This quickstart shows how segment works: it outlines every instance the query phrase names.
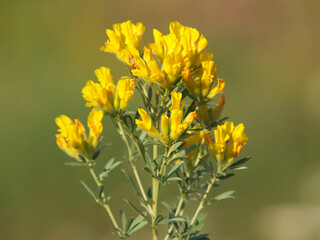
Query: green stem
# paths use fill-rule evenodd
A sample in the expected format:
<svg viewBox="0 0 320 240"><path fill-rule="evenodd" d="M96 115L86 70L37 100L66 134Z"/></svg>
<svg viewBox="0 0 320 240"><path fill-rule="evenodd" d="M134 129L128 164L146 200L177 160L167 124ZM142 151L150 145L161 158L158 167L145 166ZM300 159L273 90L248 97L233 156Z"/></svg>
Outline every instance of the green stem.
<svg viewBox="0 0 320 240"><path fill-rule="evenodd" d="M128 140L123 129L122 122L121 124L118 120L119 132L125 143L127 147L129 156L129 161L131 166L136 180L141 193L144 200L146 203L148 200L148 199L145 192L139 175L136 167L133 161L133 157L130 145L129 144ZM151 209L151 208L149 204L147 204L147 208L148 207L150 211Z"/></svg>
<svg viewBox="0 0 320 240"><path fill-rule="evenodd" d="M159 185L159 179L155 178L152 178L153 188L153 195L152 193L153 200L152 213L153 211L152 222L153 236L153 240L158 240L158 231L157 227L155 223L155 220L158 214L157 212L158 204ZM158 147L159 146L155 145L153 147L153 159L155 159L158 155Z"/></svg>
<svg viewBox="0 0 320 240"><path fill-rule="evenodd" d="M182 208L183 204L185 200L183 192L181 190L180 197L180 198L175 212L174 217L178 217ZM168 240L169 237L173 230L174 226L172 224L168 231L167 235L165 236L164 240Z"/></svg>
<svg viewBox="0 0 320 240"><path fill-rule="evenodd" d="M193 225L198 215L203 208L204 208L206 200L208 196L210 191L211 191L213 184L214 186L214 184L217 176L216 174L212 177L211 178L205 193L202 198L200 203L192 219L190 224Z"/></svg>
<svg viewBox="0 0 320 240"><path fill-rule="evenodd" d="M114 227L119 229L119 227L110 208L109 204L104 201L103 202L99 202L106 210L109 216L112 223L113 223ZM103 184L99 179L96 174L93 168L91 167L89 167L90 172L95 182L98 187L103 186ZM103 199L103 200L107 199L103 191L101 195L101 196ZM120 237L119 233L118 234Z"/></svg>

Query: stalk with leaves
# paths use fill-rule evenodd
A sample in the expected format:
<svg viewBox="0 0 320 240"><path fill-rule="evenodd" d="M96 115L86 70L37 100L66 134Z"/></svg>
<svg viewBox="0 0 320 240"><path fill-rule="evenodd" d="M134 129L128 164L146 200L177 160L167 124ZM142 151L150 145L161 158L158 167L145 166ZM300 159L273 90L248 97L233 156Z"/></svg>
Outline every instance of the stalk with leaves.
<svg viewBox="0 0 320 240"><path fill-rule="evenodd" d="M232 190L211 198L210 192L228 178L234 176L233 170L246 169L241 165L250 158L237 159L248 139L244 131L243 123L236 126L232 122L220 116L225 103L225 98L222 94L226 84L221 78L216 79L217 67L213 60L213 54L205 51L208 44L206 38L193 28L184 26L177 22L170 23L170 32L166 36L154 29L154 42L141 49L141 41L145 28L142 23L134 24L130 21L113 25L113 30L107 29L108 40L100 50L115 54L127 67L129 76L122 76L115 85L110 68L102 67L94 71L99 82L88 81L82 91L87 107L93 107L88 117L89 135L80 120L73 121L63 114L55 120L58 126L57 145L76 161L66 163L73 166L86 167L91 175L96 188L82 181L84 186L92 196L107 212L116 235L121 239L126 239L143 227L150 225L153 240L164 239L185 239L192 240L209 239L210 234L200 233L204 223L203 209L213 202L232 197ZM107 161L102 171L95 169L96 162L103 147L101 143L103 126L101 121L105 117L111 119L117 129L127 148L129 165L133 172L122 171L131 183L138 198L139 206L129 199L125 201L138 213L136 217L127 218L123 210L119 210L121 225L114 214L115 210L110 199L110 192L105 192L104 185L110 183L105 180L109 175L121 162L113 158ZM177 188L177 203L172 206L164 201L167 184L174 184ZM141 97L143 105L134 111L126 111L136 91ZM194 213L189 208L191 199L196 199L199 203ZM167 212L158 213L160 201L167 208ZM140 175L149 175L150 183L142 182ZM140 169L136 167L136 161L143 161L144 168Z"/></svg>

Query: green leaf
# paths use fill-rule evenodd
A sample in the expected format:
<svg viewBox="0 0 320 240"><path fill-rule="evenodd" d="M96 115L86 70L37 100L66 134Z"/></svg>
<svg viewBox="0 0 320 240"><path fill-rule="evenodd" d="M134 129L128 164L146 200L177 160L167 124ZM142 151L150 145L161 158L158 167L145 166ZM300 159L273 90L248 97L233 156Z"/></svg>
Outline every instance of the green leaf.
<svg viewBox="0 0 320 240"><path fill-rule="evenodd" d="M173 222L187 222L185 219L181 218L173 218L171 219L165 220L159 223L160 224L165 224Z"/></svg>
<svg viewBox="0 0 320 240"><path fill-rule="evenodd" d="M102 173L99 175L100 179L101 180L108 177L108 174L114 169L122 163L123 162L119 161L114 163L115 158L111 158L106 164Z"/></svg>
<svg viewBox="0 0 320 240"><path fill-rule="evenodd" d="M125 214L123 210L120 210L120 218L122 223L123 229L126 225L127 221Z"/></svg>
<svg viewBox="0 0 320 240"><path fill-rule="evenodd" d="M66 162L63 164L70 166L74 166L79 167L80 166L84 166L86 165L82 162Z"/></svg>
<svg viewBox="0 0 320 240"><path fill-rule="evenodd" d="M183 142L178 142L174 144L170 149L168 153L168 156L172 155L170 154L177 152L175 151L180 151L180 150L184 144Z"/></svg>
<svg viewBox="0 0 320 240"><path fill-rule="evenodd" d="M175 155L169 160L168 159L168 163L178 159L184 158L187 154L195 149L201 145L199 144L195 144L193 145L192 145L186 148Z"/></svg>
<svg viewBox="0 0 320 240"><path fill-rule="evenodd" d="M144 218L142 216L138 215L134 220L129 231L127 233L129 236L133 234L133 233L137 231L146 225L148 222L144 220Z"/></svg>
<svg viewBox="0 0 320 240"><path fill-rule="evenodd" d="M125 227L125 232L126 234L129 230L133 221L135 220L133 219L135 218L131 217L127 220L127 223Z"/></svg>
<svg viewBox="0 0 320 240"><path fill-rule="evenodd" d="M83 163L86 163L86 159L83 155L79 154L78 156Z"/></svg>
<svg viewBox="0 0 320 240"><path fill-rule="evenodd" d="M231 168L234 170L245 170L249 168L245 166L241 166L236 168Z"/></svg>
<svg viewBox="0 0 320 240"><path fill-rule="evenodd" d="M153 176L154 176L155 172L154 173L155 165L153 161L149 155L150 154L146 154L146 162L150 171L151 171Z"/></svg>
<svg viewBox="0 0 320 240"><path fill-rule="evenodd" d="M215 201L218 201L229 198L235 198L235 197L231 195L236 191L230 190L232 191L228 191L223 193L219 195L214 198Z"/></svg>
<svg viewBox="0 0 320 240"><path fill-rule="evenodd" d="M99 150L95 151L95 152L92 157L92 160L96 160L98 156L99 156L101 151Z"/></svg>
<svg viewBox="0 0 320 240"><path fill-rule="evenodd" d="M166 218L162 215L158 215L154 221L155 226L156 225L162 221L162 220Z"/></svg>
<svg viewBox="0 0 320 240"><path fill-rule="evenodd" d="M137 186L136 185L136 184L133 179L129 174L128 172L123 169L122 170L122 171L127 177L130 181L136 193L140 196L141 196L141 194Z"/></svg>
<svg viewBox="0 0 320 240"><path fill-rule="evenodd" d="M220 180L225 180L229 178L234 176L236 174L231 173L227 173L229 174L222 175L217 178Z"/></svg>
<svg viewBox="0 0 320 240"><path fill-rule="evenodd" d="M212 235L210 234L202 234L197 236L191 237L191 239L189 240L211 240L208 238Z"/></svg>
<svg viewBox="0 0 320 240"><path fill-rule="evenodd" d="M173 175L177 170L178 172L178 170L184 163L185 162L181 161L177 163L168 173L166 177L168 178Z"/></svg>
<svg viewBox="0 0 320 240"><path fill-rule="evenodd" d="M247 157L243 158L230 165L229 168L232 169L236 168L246 162L250 160L252 158L250 157Z"/></svg>
<svg viewBox="0 0 320 240"><path fill-rule="evenodd" d="M132 226L128 233L129 234L131 235L135 232L139 230L143 227L149 222L145 221L141 221L141 222L134 224L136 223L132 223Z"/></svg>
<svg viewBox="0 0 320 240"><path fill-rule="evenodd" d="M139 214L143 217L150 223L150 222L146 215L140 210L130 201L125 199L126 202L136 211L137 211L138 215Z"/></svg>
<svg viewBox="0 0 320 240"><path fill-rule="evenodd" d="M148 96L147 96L150 102L151 102L152 98L152 87L150 86L148 90Z"/></svg>
<svg viewBox="0 0 320 240"><path fill-rule="evenodd" d="M161 164L163 160L163 156L161 155L159 155L159 157L158 155L154 161L157 166L161 166Z"/></svg>
<svg viewBox="0 0 320 240"><path fill-rule="evenodd" d="M181 181L183 180L179 177L172 177L165 180L169 181Z"/></svg>
<svg viewBox="0 0 320 240"><path fill-rule="evenodd" d="M98 199L102 199L102 195L104 187L103 185L102 185L98 187L97 193L97 197Z"/></svg>
<svg viewBox="0 0 320 240"><path fill-rule="evenodd" d="M146 158L145 149L143 144L139 137L135 136L134 137L139 149L138 149L144 161L146 161Z"/></svg>
<svg viewBox="0 0 320 240"><path fill-rule="evenodd" d="M90 194L96 201L96 193L95 195L94 191L92 191L90 187L82 180L80 181L81 183Z"/></svg>

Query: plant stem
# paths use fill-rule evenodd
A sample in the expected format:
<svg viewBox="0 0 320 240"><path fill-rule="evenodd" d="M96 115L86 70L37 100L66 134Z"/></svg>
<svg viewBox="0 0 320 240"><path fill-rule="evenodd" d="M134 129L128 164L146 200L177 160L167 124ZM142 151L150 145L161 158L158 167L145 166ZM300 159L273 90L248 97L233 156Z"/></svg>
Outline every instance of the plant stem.
<svg viewBox="0 0 320 240"><path fill-rule="evenodd" d="M174 217L180 216L179 215L179 214L181 210L183 204L185 200L183 192L181 190L180 198L175 212ZM174 227L172 224L168 231L167 235L165 236L164 240L168 240L169 237L173 230L173 226Z"/></svg>
<svg viewBox="0 0 320 240"><path fill-rule="evenodd" d="M145 192L142 184L136 167L133 161L133 158L131 148L129 144L128 140L123 129L122 122L121 124L119 120L118 122L119 132L125 143L127 147L129 156L129 161L133 171L135 177L139 188L143 198L146 203L148 200L148 199ZM147 205L150 211L151 209L151 208L148 203Z"/></svg>
<svg viewBox="0 0 320 240"><path fill-rule="evenodd" d="M157 213L158 203L159 185L159 179L155 178L152 178L153 188L153 192L152 196L153 198L153 204L152 209L153 213L152 220L153 236L153 240L158 240L158 230L156 225L155 224L155 220L158 214ZM158 155L158 147L159 146L155 145L153 147L153 159L155 159Z"/></svg>
<svg viewBox="0 0 320 240"><path fill-rule="evenodd" d="M190 224L193 225L198 215L203 208L204 208L206 200L208 196L210 191L211 191L212 187L215 182L217 175L215 174L216 175L212 176L209 183L205 193L202 198L200 203L192 219Z"/></svg>
<svg viewBox="0 0 320 240"><path fill-rule="evenodd" d="M111 210L109 206L109 204L104 201L102 203L100 200L99 202L97 201L99 203L105 208L114 226L114 227L119 229L118 225ZM103 186L103 184L98 178L93 168L91 167L89 167L90 172L95 182L98 187ZM102 192L101 196L103 199L104 200L106 199L104 192Z"/></svg>

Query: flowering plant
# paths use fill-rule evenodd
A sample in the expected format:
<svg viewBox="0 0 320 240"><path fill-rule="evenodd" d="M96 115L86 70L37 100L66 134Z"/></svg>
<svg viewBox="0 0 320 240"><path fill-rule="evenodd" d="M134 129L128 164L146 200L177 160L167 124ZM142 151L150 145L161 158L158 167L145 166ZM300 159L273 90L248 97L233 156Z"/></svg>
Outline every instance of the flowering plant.
<svg viewBox="0 0 320 240"><path fill-rule="evenodd" d="M145 28L142 23L134 24L130 21L113 25L113 30L107 29L108 40L100 50L113 54L128 67L129 75L121 77L116 84L109 68L102 67L94 71L99 83L89 80L81 91L88 107L93 107L88 117L89 135L79 120L73 121L63 114L55 119L60 132L56 136L58 146L75 160L68 165L87 167L96 185L96 190L83 181L84 186L98 203L107 211L116 234L121 239L127 239L135 232L149 224L152 230L153 240L159 239L159 226L167 225L163 239L209 239L210 234L200 233L204 220L204 215L200 214L204 207L215 201L233 197L233 191L228 191L209 200L210 191L227 178L235 175L230 171L245 169L241 165L250 158L237 159L248 139L245 133L243 123L236 126L225 118L220 118L221 112L225 104L225 98L222 94L226 84L223 80L217 77L217 67L213 60L213 54L205 51L208 44L206 38L193 28L184 26L177 22L170 22L170 34L164 35L157 30L153 31L155 41L141 50L141 41ZM104 117L111 118L128 149L128 163L132 169L132 173L124 172L133 186L139 201L139 205L134 204L129 200L125 200L137 213L136 217L126 218L124 211L120 211L121 226L113 214L109 192L104 192L104 184L111 184L105 180L113 169L121 164L113 158L107 162L102 172L98 174L95 165L102 147L101 143L103 126L101 122ZM166 184L175 184L178 189L178 202L172 206L163 202L169 213L158 213L159 190L166 191ZM144 106L133 112L126 111L135 91L141 96ZM150 183L143 183L140 178L142 170L136 168L136 161L143 161L145 165L143 171L150 176ZM188 208L190 200L196 198L198 205L194 213ZM216 104L211 103L220 95Z"/></svg>

